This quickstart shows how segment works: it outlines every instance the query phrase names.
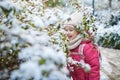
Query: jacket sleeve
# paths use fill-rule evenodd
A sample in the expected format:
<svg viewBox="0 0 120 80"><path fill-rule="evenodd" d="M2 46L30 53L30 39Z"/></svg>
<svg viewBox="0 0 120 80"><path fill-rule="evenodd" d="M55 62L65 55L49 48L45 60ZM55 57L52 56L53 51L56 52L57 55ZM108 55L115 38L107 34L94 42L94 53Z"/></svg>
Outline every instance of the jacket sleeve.
<svg viewBox="0 0 120 80"><path fill-rule="evenodd" d="M87 77L89 80L100 80L100 66L99 57L99 53L97 49L91 44L93 43L89 43L88 45L87 43L84 49L85 61L85 62L89 64L91 66L91 70Z"/></svg>

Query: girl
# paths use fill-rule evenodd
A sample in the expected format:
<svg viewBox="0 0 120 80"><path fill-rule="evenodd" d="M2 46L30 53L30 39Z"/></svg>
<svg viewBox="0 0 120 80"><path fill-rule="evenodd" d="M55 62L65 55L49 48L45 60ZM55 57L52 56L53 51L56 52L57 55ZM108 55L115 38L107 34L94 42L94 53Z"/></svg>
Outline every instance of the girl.
<svg viewBox="0 0 120 80"><path fill-rule="evenodd" d="M80 24L82 18L81 14L77 12L77 13L72 14L72 15L64 25L65 33L67 37L68 41L67 44L68 48L68 52L67 69L68 69L73 80L100 80L100 68L99 57L99 53L97 49L92 43L91 39L86 38L82 36L81 32L83 32L79 25L79 22ZM84 32L88 33L85 31L84 31Z"/></svg>

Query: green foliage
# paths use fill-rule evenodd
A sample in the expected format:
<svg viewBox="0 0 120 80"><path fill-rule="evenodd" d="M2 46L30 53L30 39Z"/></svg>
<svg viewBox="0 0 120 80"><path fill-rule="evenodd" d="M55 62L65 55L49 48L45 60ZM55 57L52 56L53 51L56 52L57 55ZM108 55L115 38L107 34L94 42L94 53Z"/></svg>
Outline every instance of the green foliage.
<svg viewBox="0 0 120 80"><path fill-rule="evenodd" d="M45 64L46 60L47 59L43 59L43 58L39 60L39 63L40 65Z"/></svg>
<svg viewBox="0 0 120 80"><path fill-rule="evenodd" d="M48 77L50 73L49 72L44 70L43 72L42 70L42 75L46 77Z"/></svg>
<svg viewBox="0 0 120 80"><path fill-rule="evenodd" d="M5 68L9 70L10 71L17 69L19 66L20 60L18 58L18 54L16 54L20 51L13 51L13 53L9 53L9 52L4 56L0 56L0 63L1 67L0 65L0 70L4 70ZM0 55L4 55L4 53L1 53ZM1 51L0 50L0 52L1 52Z"/></svg>
<svg viewBox="0 0 120 80"><path fill-rule="evenodd" d="M14 4L18 5L14 7L12 3L10 1L11 5L10 9L9 9L4 6L1 6L0 4L0 8L2 12L2 15L0 15L0 79L2 80L6 80L10 79L11 73L20 69L20 65L27 61L27 59L22 56L22 60L20 57L20 53L27 52L29 48L34 46L36 48L35 44L36 45L41 45L37 47L39 47L43 46L44 47L49 47L48 40L47 42L47 39L45 43L39 41L40 40L43 41L39 38L43 38L44 32L42 28L40 28L44 26L39 25L39 20L41 20L41 25L43 20L43 25L45 20L46 21L48 20L43 16L47 16L43 13L46 11L47 12L45 9L49 7L45 7L42 5L42 2L40 2L41 4L37 3L37 1L39 2L39 0L34 1L33 2L28 0L26 1L19 1ZM48 26L51 26L47 29L46 30L48 31L48 35L51 36L57 33L60 28L60 25L54 25L55 23L52 24ZM48 4L50 4L50 7L54 7L62 3L61 0L55 0L55 2L51 2L51 0L49 0ZM56 61L56 63L54 60L50 59L52 63L50 64L55 64L56 68L62 69L61 68L63 67L63 63L61 61L61 63ZM44 66L44 65L47 61L47 59L43 58L42 58L38 61L39 65L40 66ZM49 71L45 71L41 72L43 74L43 76L47 77L51 74L50 73ZM21 12L17 14L17 7L19 6L21 10L20 10ZM55 41L52 43L57 44L60 42L55 39L57 41ZM57 16L59 15L55 15L58 13L57 10L58 9L53 10L56 11L56 14L53 15ZM17 78L14 79L16 79L21 80L21 76ZM34 17L38 17L36 18L33 20ZM5 73L6 69L8 71ZM52 44L49 46L52 47ZM48 11L49 12L49 9L47 9ZM60 69L58 72L61 71ZM5 2L4 2L2 3L7 3ZM47 14L51 15L49 13ZM34 38L38 37L37 38L37 39ZM34 41L37 40L39 40L38 41ZM34 52L32 53L37 53L35 52ZM33 78L30 79L33 80ZM45 34L47 33L46 31ZM44 50L43 53L44 55ZM56 50L55 52L57 53ZM1 4L1 0L0 2ZM44 18L44 20L42 19ZM57 28L54 28L55 27ZM31 60L31 57L30 58ZM5 75L7 76L4 76Z"/></svg>
<svg viewBox="0 0 120 80"><path fill-rule="evenodd" d="M88 8L87 7L85 11L83 9L84 12L83 19L81 23L77 26L79 29L77 29L78 31L79 32L86 38L93 40L93 36L96 34L97 28L95 25L96 20L95 16L90 13L86 11L88 9L89 10L89 8ZM92 10L90 10L90 11L91 11ZM87 14L86 15L86 13L87 13Z"/></svg>
<svg viewBox="0 0 120 80"><path fill-rule="evenodd" d="M54 7L59 6L63 4L63 0L46 0L48 1L44 2L46 7Z"/></svg>
<svg viewBox="0 0 120 80"><path fill-rule="evenodd" d="M65 34L60 30L60 25L58 25L55 29L55 26L51 26L46 28L47 31L49 36L51 37L50 41L52 44L56 44L59 45L64 52L67 52L67 48L66 43L65 43L67 39L66 38Z"/></svg>
<svg viewBox="0 0 120 80"><path fill-rule="evenodd" d="M110 33L108 36L107 32L105 35L104 33L104 37L100 36L99 39L99 41L97 43L102 46L104 47L111 48L120 49L120 35L116 33Z"/></svg>
<svg viewBox="0 0 120 80"><path fill-rule="evenodd" d="M0 70L2 75L1 76L0 80L1 79L6 79L10 77L8 76L6 77L2 76L4 74L4 70L8 70L8 74L11 74L11 70L12 71L19 68L19 66L21 62L22 61L18 59L18 54L20 50L19 51L18 46L21 47L17 44L13 44L13 46L10 42L10 40L6 32L5 31L1 31L0 29L1 32L0 33L1 34L0 37L1 37L0 40Z"/></svg>
<svg viewBox="0 0 120 80"><path fill-rule="evenodd" d="M115 15L111 14L111 16L109 21L109 25L113 26L118 24L118 23L120 20L120 12Z"/></svg>
<svg viewBox="0 0 120 80"><path fill-rule="evenodd" d="M120 41L119 28L120 14L120 12L113 12L115 13L111 12L107 12L106 10L106 15L103 11L104 14L100 14L99 16L100 18L99 22L102 22L99 24L104 24L104 26L103 25L99 27L104 27L103 30L102 32L100 29L100 35L98 30L97 36L98 35L96 40L97 40L98 45L109 48L120 49ZM101 35L102 34L104 35Z"/></svg>
<svg viewBox="0 0 120 80"><path fill-rule="evenodd" d="M17 17L19 13L16 11L19 11L16 7L11 4L11 2L7 1L9 2L0 1L0 3L2 3L4 4L5 2L7 6L8 4L9 8L8 8L5 6L1 4L0 5L0 7L2 11L2 15L0 15L0 21L1 19L0 24L0 79L2 80L6 80L10 79L11 72L14 70L18 69L20 64L24 61L22 59L21 61L18 57L18 54L21 50L22 49L28 46L29 44L26 43L28 42L24 42L24 41L21 37L20 39L20 35L16 34L12 34L11 31L13 29L17 26L14 26L17 25L17 22L15 25L12 23L14 23L13 18L16 18ZM8 73L5 73L5 71L6 69ZM14 40L12 39L16 39ZM11 42L13 41L13 43ZM15 41L15 44L14 42ZM6 75L7 74L9 75ZM5 75L7 76L4 76Z"/></svg>

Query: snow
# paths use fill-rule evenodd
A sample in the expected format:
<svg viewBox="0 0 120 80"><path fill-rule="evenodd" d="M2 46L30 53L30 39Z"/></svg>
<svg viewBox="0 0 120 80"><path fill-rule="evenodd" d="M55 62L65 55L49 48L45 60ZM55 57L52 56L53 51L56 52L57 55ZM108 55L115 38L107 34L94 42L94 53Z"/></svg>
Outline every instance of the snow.
<svg viewBox="0 0 120 80"><path fill-rule="evenodd" d="M120 68L119 70L120 64L120 58L119 60L120 54L119 55L120 51L120 50L106 48L100 47L99 48L101 52L102 59L101 70L101 80L111 80L112 79L119 80L120 79L119 75L120 77Z"/></svg>
<svg viewBox="0 0 120 80"><path fill-rule="evenodd" d="M12 72L11 79L12 80L16 79L16 77L22 80L27 80L33 78L35 80L40 80L40 79L42 76L40 69L39 64L32 61L27 61L27 62L20 65L20 69L17 71L17 70Z"/></svg>
<svg viewBox="0 0 120 80"><path fill-rule="evenodd" d="M5 1L0 2L0 12L0 17L3 13L4 14L1 9L3 8L9 11L10 11L8 17L3 18L3 19L0 23L0 31L4 31L6 35L7 36L2 35L1 40L4 43L1 43L0 49L7 48L5 47L9 48L7 49L12 48L9 50L12 55L13 50L12 49L16 50L20 50L20 52L18 52L18 58L26 61L22 63L21 63L18 69L14 70L10 76L11 80L18 78L21 80L25 80L33 78L35 80L41 80L39 79L46 80L65 80L69 77L66 76L68 73L66 69L64 69L66 62L66 58L65 54L59 45L62 45L60 46L64 47L64 45L61 39L63 37L59 35L63 33L64 32L59 32L52 35L53 36L48 36L47 31L42 31L43 29L48 27L52 25L50 24L54 25L55 29L57 27L56 25L60 24L68 18L73 10L68 8L68 10L64 9L55 8L51 8L43 9L43 7L42 0L38 0L34 1L35 0L29 0L30 4L24 1L16 0L16 3L13 4L13 3L7 0L3 0ZM120 37L120 22L116 25L105 28L106 24L102 23L102 21L98 21L96 24L98 29L97 32L96 41L98 41L100 36L104 37L105 34L109 35L111 33L115 33L119 35ZM106 58L103 57L104 61L103 65L107 65L102 68L109 71L109 74L111 74L113 70L112 70L111 66ZM49 41L55 38L58 43L57 45L50 45L53 44ZM6 56L7 52L6 50L2 50L3 56ZM41 59L45 59L45 63L44 61L43 64L39 64L40 60L43 60ZM8 76L8 72L6 68L5 74L2 75L4 76ZM102 20L107 21L103 16L98 17ZM87 14L91 14L91 7L89 13L85 13ZM42 75L45 70L46 74ZM14 47L17 43L18 47ZM104 74L103 78L106 77L104 73L102 74ZM60 65L64 65L62 67L58 66ZM103 12L103 15L107 14ZM107 49L105 53L109 53L107 51ZM3 40L7 40L6 42ZM31 5L32 2L33 5ZM15 11L15 12L13 11L14 9ZM17 12L21 11L20 12L20 13ZM48 74L48 76L45 75Z"/></svg>

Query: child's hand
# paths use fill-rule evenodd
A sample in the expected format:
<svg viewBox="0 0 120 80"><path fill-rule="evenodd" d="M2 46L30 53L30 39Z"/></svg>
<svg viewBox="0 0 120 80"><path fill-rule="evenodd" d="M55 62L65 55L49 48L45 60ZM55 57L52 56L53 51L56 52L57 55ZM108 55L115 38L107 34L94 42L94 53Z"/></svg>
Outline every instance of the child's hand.
<svg viewBox="0 0 120 80"><path fill-rule="evenodd" d="M82 60L78 63L81 68L85 68L84 69L85 72L90 72L91 68L89 64L87 64Z"/></svg>
<svg viewBox="0 0 120 80"><path fill-rule="evenodd" d="M72 64L79 68L83 68L85 72L90 72L91 68L90 65L85 63L84 60L78 61L73 60L70 56L67 60L68 63L71 64Z"/></svg>

